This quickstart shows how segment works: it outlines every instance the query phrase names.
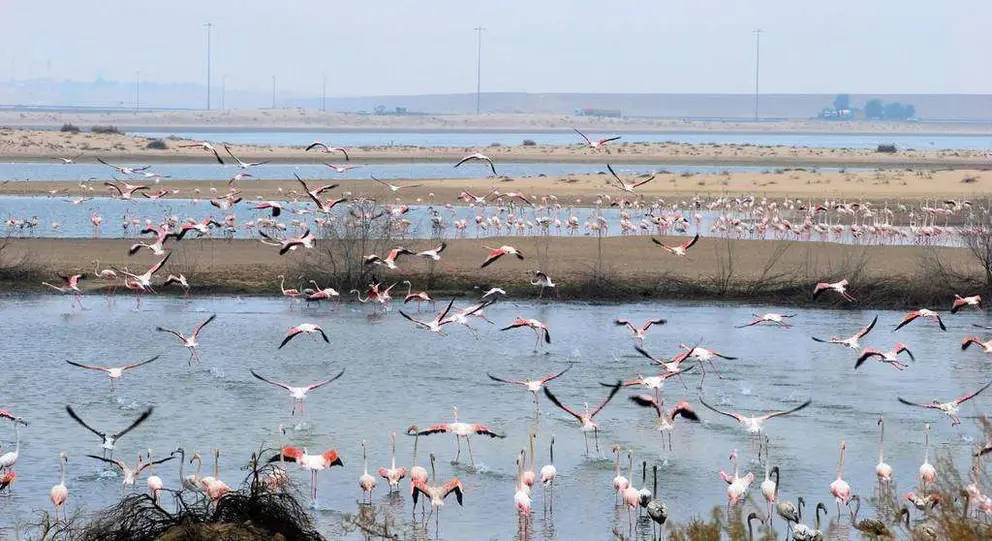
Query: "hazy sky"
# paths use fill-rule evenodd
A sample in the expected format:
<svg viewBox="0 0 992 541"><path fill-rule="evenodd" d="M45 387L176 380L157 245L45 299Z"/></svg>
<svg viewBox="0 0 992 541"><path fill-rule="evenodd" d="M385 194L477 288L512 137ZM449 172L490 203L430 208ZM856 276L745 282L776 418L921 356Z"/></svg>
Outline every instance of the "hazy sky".
<svg viewBox="0 0 992 541"><path fill-rule="evenodd" d="M482 2L459 0L382 0L352 1L173 0L152 2L129 0L0 0L0 33L6 46L0 56L0 79L44 77L90 81L97 77L132 81L137 70L147 82L205 82L205 21L213 22L214 85L226 74L228 89L267 90L275 74L280 91L319 95L322 75L327 74L329 96L471 92L475 90L476 26L483 24L483 90L542 92L667 92L744 93L753 92L754 28L762 27L761 92L802 93L992 93L992 71L987 57L992 48L992 0L961 0L945 3L922 0L839 0L816 2L798 0L501 0Z"/></svg>

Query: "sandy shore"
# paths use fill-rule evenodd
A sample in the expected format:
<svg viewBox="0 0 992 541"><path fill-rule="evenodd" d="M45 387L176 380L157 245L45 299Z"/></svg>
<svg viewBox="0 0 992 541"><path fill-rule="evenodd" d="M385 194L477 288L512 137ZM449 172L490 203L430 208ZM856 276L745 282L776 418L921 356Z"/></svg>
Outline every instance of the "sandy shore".
<svg viewBox="0 0 992 541"><path fill-rule="evenodd" d="M409 278L420 288L429 280L448 294L472 294L473 287L500 286L519 295L535 295L536 289L528 284L535 269L546 270L558 284L562 299L655 297L734 298L783 302L808 302L809 289L817 280L847 276L852 282L853 294L868 305L906 306L935 302L943 306L953 294L953 288L974 286L974 282L952 282L934 277L925 262L936 257L959 274L981 277L981 268L966 249L907 246L856 246L826 243L701 239L686 258L671 256L652 244L648 236L598 239L585 237L547 239L534 237L448 240L448 246L432 277L425 261L411 258L400 261L400 271L378 270L381 279L387 282ZM162 274L183 272L200 293L244 292L279 295L278 275L295 276L301 273L340 288L326 272L326 249L339 250L331 241L319 241L316 249L279 256L276 248L246 240L235 241L194 239L176 243L172 258ZM11 239L1 254L6 266L18 261L29 272L14 281L0 282L5 290L42 291L40 280L57 280L57 273L93 273L93 259L99 259L101 267L126 265L142 271L158 259L144 251L131 258L125 256L130 240ZM504 244L516 245L527 257L523 262L509 257L483 269L478 268L488 253L482 245L497 246ZM430 241L409 241L409 249L427 249ZM85 287L99 287L90 280Z"/></svg>
<svg viewBox="0 0 992 541"><path fill-rule="evenodd" d="M463 190L481 196L495 188L502 192L522 192L537 204L552 193L562 205L591 206L599 196L656 198L716 197L729 194L776 198L810 198L817 201L832 199L887 201L892 200L929 200L947 198L978 199L992 192L992 171L968 170L950 170L919 172L900 170L854 171L850 172L772 169L766 173L660 174L652 181L638 188L634 195L626 194L607 182L610 177L604 173L547 177L507 178L418 179L405 182L389 179L394 184L411 186L395 193L369 179L339 181L329 168L325 177L308 181L311 187L331 182L340 183L338 190L349 196L366 195L387 203L454 203ZM108 197L110 192L99 182L92 182L85 188L72 181L12 181L0 186L0 195L42 195ZM301 187L294 178L283 180L241 180L236 185L245 199L303 200ZM161 179L157 184L149 183L151 193L158 189L179 190L173 197L206 198L221 196L229 190L227 181ZM605 167L590 166L591 170L605 170Z"/></svg>
<svg viewBox="0 0 992 541"><path fill-rule="evenodd" d="M985 135L992 134L992 124L924 123L869 121L823 121L816 119L794 119L754 123L748 120L729 121L688 120L676 118L613 118L542 114L424 115L398 116L327 112L290 108L212 111L162 111L85 113L0 111L0 126L58 128L66 121L84 127L112 124L126 129L150 131L255 131L276 130L301 131L476 131L533 132L566 131L572 126L585 130L596 130L617 132L682 133L781 133L806 134L840 133L857 134L956 134Z"/></svg>
<svg viewBox="0 0 992 541"><path fill-rule="evenodd" d="M838 149L777 146L691 144L671 143L635 143L619 141L605 150L594 150L580 144L561 146L552 145L483 147L361 147L348 149L353 163L440 162L454 163L469 153L482 152L499 162L545 162L637 164L644 163L719 165L750 165L774 167L854 167L887 168L985 168L992 159L992 151L901 149L894 153L879 153L872 149ZM148 149L149 139L134 136L9 129L0 129L0 161L51 161L61 157L79 156L79 161L94 161L98 157L117 163L216 162L213 154L197 148L179 148L190 141L166 140L167 150ZM232 145L232 151L244 161L269 161L279 163L319 163L323 161L341 162L345 159L340 153L306 152L302 148ZM232 162L221 148L217 148L224 159ZM325 142L334 145L332 136Z"/></svg>

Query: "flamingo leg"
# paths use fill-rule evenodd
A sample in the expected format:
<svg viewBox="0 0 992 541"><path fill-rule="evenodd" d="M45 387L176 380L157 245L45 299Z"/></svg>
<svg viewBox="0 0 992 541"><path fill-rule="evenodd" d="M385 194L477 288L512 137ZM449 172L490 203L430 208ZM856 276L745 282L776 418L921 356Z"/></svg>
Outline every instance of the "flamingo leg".
<svg viewBox="0 0 992 541"><path fill-rule="evenodd" d="M471 464L474 469L475 465L474 458L471 446L470 439L467 435L465 438L469 451Z"/></svg>
<svg viewBox="0 0 992 541"><path fill-rule="evenodd" d="M458 463L459 461L461 449L460 446L460 436L456 435L457 450L456 457L454 461L454 463Z"/></svg>
<svg viewBox="0 0 992 541"><path fill-rule="evenodd" d="M719 379L723 379L723 377L719 372L715 366L712 359L710 359L709 362L715 374L716 374Z"/></svg>
<svg viewBox="0 0 992 541"><path fill-rule="evenodd" d="M590 456L589 455L588 435L587 432L583 432L585 442L586 452L586 457Z"/></svg>
<svg viewBox="0 0 992 541"><path fill-rule="evenodd" d="M600 453L600 450L598 442L598 427L594 429L595 444L597 453Z"/></svg>
<svg viewBox="0 0 992 541"><path fill-rule="evenodd" d="M535 412L535 417L539 417L540 412L539 410L539 406L538 397L536 392L532 392L534 402Z"/></svg>

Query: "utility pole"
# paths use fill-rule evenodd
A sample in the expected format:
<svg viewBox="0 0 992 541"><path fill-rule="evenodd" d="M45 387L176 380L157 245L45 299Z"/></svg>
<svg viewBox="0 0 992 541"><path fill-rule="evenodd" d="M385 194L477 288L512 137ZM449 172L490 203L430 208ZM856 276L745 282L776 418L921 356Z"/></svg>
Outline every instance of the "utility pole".
<svg viewBox="0 0 992 541"><path fill-rule="evenodd" d="M206 103L206 108L209 112L211 108L211 31L213 24L209 22L204 24L206 28L206 74L207 78L206 85L207 98Z"/></svg>
<svg viewBox="0 0 992 541"><path fill-rule="evenodd" d="M326 112L326 86L327 80L326 73L323 77L322 89L321 110L322 112Z"/></svg>
<svg viewBox="0 0 992 541"><path fill-rule="evenodd" d="M276 108L276 76L272 75L272 104L271 108L274 109Z"/></svg>
<svg viewBox="0 0 992 541"><path fill-rule="evenodd" d="M138 112L140 108L140 71L136 71L135 88L135 112Z"/></svg>
<svg viewBox="0 0 992 541"><path fill-rule="evenodd" d="M482 36L482 32L486 29L480 26L475 28L478 34L477 61L477 78L476 101L476 113L477 115L481 113L481 58Z"/></svg>
<svg viewBox="0 0 992 541"><path fill-rule="evenodd" d="M226 80L227 76L226 74L222 76L222 85L221 106L221 110L226 112Z"/></svg>
<svg viewBox="0 0 992 541"><path fill-rule="evenodd" d="M754 103L754 121L757 122L759 118L759 92L760 70L760 36L763 30L759 29L754 30L755 38L756 61L755 62L755 80Z"/></svg>

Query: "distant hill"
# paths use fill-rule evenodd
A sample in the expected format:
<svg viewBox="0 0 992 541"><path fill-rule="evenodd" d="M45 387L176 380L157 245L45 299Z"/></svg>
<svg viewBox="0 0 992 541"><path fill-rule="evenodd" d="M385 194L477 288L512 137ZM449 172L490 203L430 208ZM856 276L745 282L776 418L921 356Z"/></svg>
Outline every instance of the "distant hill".
<svg viewBox="0 0 992 541"><path fill-rule="evenodd" d="M581 108L620 109L626 117L663 117L706 119L743 119L753 117L754 95L730 94L619 94L509 93L495 92L482 94L482 111L492 113L526 113L570 115ZM135 82L98 80L90 82L40 80L0 82L0 106L21 106L92 107L130 109L135 107ZM914 105L918 117L925 120L950 120L967 122L992 121L992 95L890 94L865 95L851 94L851 106L860 108L871 98ZM390 110L401 107L412 113L463 114L475 112L475 93L405 96L327 97L326 110L346 112L373 111L378 105ZM178 109L203 109L206 101L206 87L196 84L167 84L146 82L141 84L140 101L141 108ZM760 96L759 111L762 118L811 118L833 102L834 94L768 94ZM230 109L271 107L271 93L229 90L224 95L225 106ZM279 95L277 105L318 110L321 106L321 98L285 93ZM222 98L220 87L213 87L212 107L220 108Z"/></svg>

